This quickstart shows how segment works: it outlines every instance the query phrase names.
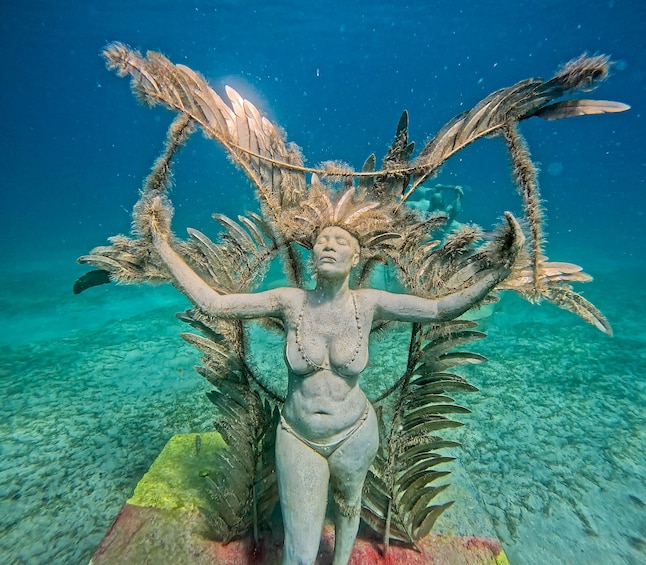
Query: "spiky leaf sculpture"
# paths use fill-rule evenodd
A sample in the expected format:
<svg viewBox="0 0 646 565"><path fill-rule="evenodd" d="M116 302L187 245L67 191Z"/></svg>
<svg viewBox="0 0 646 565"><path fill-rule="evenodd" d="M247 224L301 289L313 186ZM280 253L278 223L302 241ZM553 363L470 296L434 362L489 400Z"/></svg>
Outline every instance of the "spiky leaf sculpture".
<svg viewBox="0 0 646 565"><path fill-rule="evenodd" d="M173 212L168 193L171 160L197 125L223 147L254 185L261 214L249 213L236 219L214 214L223 231L216 242L197 230L189 230L189 241L173 240L173 246L194 270L220 293L250 292L261 282L271 262L279 257L292 284L301 286L307 275L302 249L310 249L319 229L336 224L356 236L363 249L353 284L366 287L377 264L393 271L408 291L424 297L439 297L468 285L471 278L488 265L505 263L513 274L497 288L515 291L532 301L545 299L582 317L605 333L611 333L609 324L595 307L575 292L568 283L592 280L576 264L548 262L543 253L542 213L535 169L517 123L534 116L549 120L627 110L628 106L613 101L557 99L577 89L590 90L608 75L610 63L606 56L583 56L565 65L551 80L528 79L491 94L470 110L451 119L413 158L414 144L408 139L408 112L402 113L392 144L378 169L375 154L369 156L358 173L341 162L329 162L315 168L305 167L298 147L287 143L281 131L231 87L224 88L228 102L221 98L201 75L152 51L144 55L116 42L103 51L109 67L122 76L131 75L134 93L147 105L162 104L179 114L169 130L166 148L146 180L134 211L132 237L114 236L111 246L99 247L78 261L99 268L78 280L75 293L110 279L128 283L173 280L163 264L151 251L150 216L169 227ZM407 369L375 403L380 419L381 448L366 481L363 518L383 535L386 547L390 538L413 543L428 533L439 516L451 503L433 504L434 497L448 486L436 482L449 473L443 466L453 459L437 452L458 445L440 438L437 431L460 425L451 415L467 412L453 402L452 394L476 390L451 369L460 365L485 362L485 357L455 349L485 336L464 320L435 325L414 325L408 349ZM203 352L203 365L197 369L215 388L208 396L219 412L215 425L230 447L220 455L220 474L207 485L217 505L205 511L218 537L227 541L253 528L254 533L277 499L273 468L273 444L280 397L254 372L247 349L249 331L244 321L214 319L197 308L179 316L203 335L184 334L184 338ZM525 239L515 218L509 214L493 238L485 242L478 226L464 226L442 241L433 234L447 219L443 216L424 218L403 204L422 183L434 176L447 159L480 137L500 134L508 149L529 232ZM264 320L268 327L283 330L280 320Z"/></svg>
<svg viewBox="0 0 646 565"><path fill-rule="evenodd" d="M450 368L460 365L481 363L487 360L480 355L464 352L451 352L455 347L484 338L486 334L473 330L475 323L466 321L455 321L436 326L422 327L416 324L413 329L408 369L401 379L394 393L388 395L388 402L380 407L381 440L379 452L365 482L363 517L376 530L383 532L386 548L390 538L412 543L428 534L438 517L452 502L436 505L430 504L437 494L446 489L447 484L438 485L434 482L450 473L437 467L454 459L437 453L441 449L459 445L436 436L436 431L462 425L450 418L450 414L468 413L468 410L457 405L449 394L455 392L469 392L477 390L458 375L446 372Z"/></svg>

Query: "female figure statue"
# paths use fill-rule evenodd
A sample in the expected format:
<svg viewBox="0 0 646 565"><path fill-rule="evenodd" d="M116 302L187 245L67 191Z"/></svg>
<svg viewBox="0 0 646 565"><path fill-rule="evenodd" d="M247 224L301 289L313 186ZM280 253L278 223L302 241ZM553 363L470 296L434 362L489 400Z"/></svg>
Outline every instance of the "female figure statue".
<svg viewBox="0 0 646 565"><path fill-rule="evenodd" d="M393 448L389 476L412 474L386 492L379 486L374 489L381 500L369 500L389 542L396 504L405 505L394 490L419 487L437 463L429 437L445 419L429 410L424 401L464 385L460 377L436 371L428 355L429 333L420 325L451 320L482 300L493 287L512 289L536 302L540 297L572 311L608 334L611 326L596 308L572 290L568 283L591 280L577 265L546 262L543 252L542 213L535 170L517 123L535 116L551 120L586 114L625 111L628 105L610 101L576 100L554 101L565 93L582 88L587 91L608 75L609 59L602 55L571 60L551 80L529 79L490 94L474 108L455 117L411 160L414 144L408 141L408 113L402 113L394 140L379 169L372 154L359 173L336 161L315 168L306 167L298 148L286 141L282 132L236 91L225 86L228 103L219 96L202 76L184 65L174 65L158 52L142 54L116 42L103 51L109 67L122 76L130 75L135 93L149 105L163 104L180 114L169 129L166 148L146 180L134 213L133 237L114 236L111 246L99 247L78 260L101 269L78 281L77 291L109 281L138 282L173 280L203 314L224 319L279 318L287 338L284 355L288 376L287 394L276 433L275 451L278 488L285 529L284 565L313 563L317 555L330 488L336 512L334 565L347 564L358 529L363 484L380 442L376 414L357 381L368 360L368 338L374 322L394 320L415 323L404 382L408 399L425 389L405 411L406 425L392 427L387 445ZM451 215L424 218L402 204L454 154L479 138L496 134L505 139L529 230L527 246L517 221L507 212L506 225L481 246L482 232L474 226L462 225L440 243L433 234ZM188 243L171 238L172 207L166 196L172 158L197 125L222 146L253 183L261 210L234 221L216 214L226 233L220 246L193 229ZM427 534L438 514L414 506L404 509L399 539L413 541ZM248 292L270 260L281 253L292 286L254 293ZM393 264L410 294L396 294L369 288L370 272L379 263ZM311 290L301 289L302 266L296 244L311 250L317 285ZM346 190L342 194L319 180L343 181ZM227 361L236 356L225 341L217 344ZM350 288L350 273L359 265L358 289Z"/></svg>
<svg viewBox="0 0 646 565"><path fill-rule="evenodd" d="M151 227L154 248L186 295L205 312L216 317L246 319L264 317L282 318L286 331L285 361L288 372L288 391L276 437L276 467L285 534L283 565L315 563L327 506L328 486L332 492L335 508L335 534L334 565L342 565L348 562L358 529L364 479L377 451L379 439L375 412L357 380L368 361L368 338L373 320L431 322L451 319L458 316L483 297L509 273L509 268L501 266L481 271L472 285L459 292L434 300L370 289L351 290L349 284L351 269L358 264L361 250L358 239L340 226L329 226L322 229L315 240L312 253L317 282L315 289L279 288L259 293L220 295L198 276L169 244L168 235L161 232L154 216Z"/></svg>

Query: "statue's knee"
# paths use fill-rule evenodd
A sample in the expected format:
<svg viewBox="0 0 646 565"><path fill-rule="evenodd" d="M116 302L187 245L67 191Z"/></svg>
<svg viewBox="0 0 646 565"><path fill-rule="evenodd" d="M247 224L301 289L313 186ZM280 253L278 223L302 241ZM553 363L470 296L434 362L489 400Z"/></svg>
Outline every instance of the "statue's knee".
<svg viewBox="0 0 646 565"><path fill-rule="evenodd" d="M355 518L360 515L361 507L361 498L350 500L345 496L336 491L333 494L336 510L338 514L346 518Z"/></svg>

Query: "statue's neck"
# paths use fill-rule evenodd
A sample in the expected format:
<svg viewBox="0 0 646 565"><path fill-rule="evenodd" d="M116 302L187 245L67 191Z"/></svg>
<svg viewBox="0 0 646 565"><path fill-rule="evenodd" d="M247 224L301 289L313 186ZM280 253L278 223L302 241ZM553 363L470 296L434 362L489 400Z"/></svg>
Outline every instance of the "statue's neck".
<svg viewBox="0 0 646 565"><path fill-rule="evenodd" d="M315 298L320 302L330 302L339 299L344 298L350 294L349 281L349 277L329 278L323 278L319 277L315 288L313 291Z"/></svg>

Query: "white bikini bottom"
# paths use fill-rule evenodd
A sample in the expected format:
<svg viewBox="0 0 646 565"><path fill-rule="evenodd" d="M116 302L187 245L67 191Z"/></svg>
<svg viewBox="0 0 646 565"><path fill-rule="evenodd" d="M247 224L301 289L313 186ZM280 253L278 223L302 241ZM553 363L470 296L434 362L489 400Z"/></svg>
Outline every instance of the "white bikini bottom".
<svg viewBox="0 0 646 565"><path fill-rule="evenodd" d="M295 430L284 418L281 413L280 422L282 429L289 433L323 457L327 459L351 437L365 422L369 416L370 406L366 401L366 407L360 418L343 432L342 431L340 437L334 439L332 442L324 443L315 442L308 439Z"/></svg>

